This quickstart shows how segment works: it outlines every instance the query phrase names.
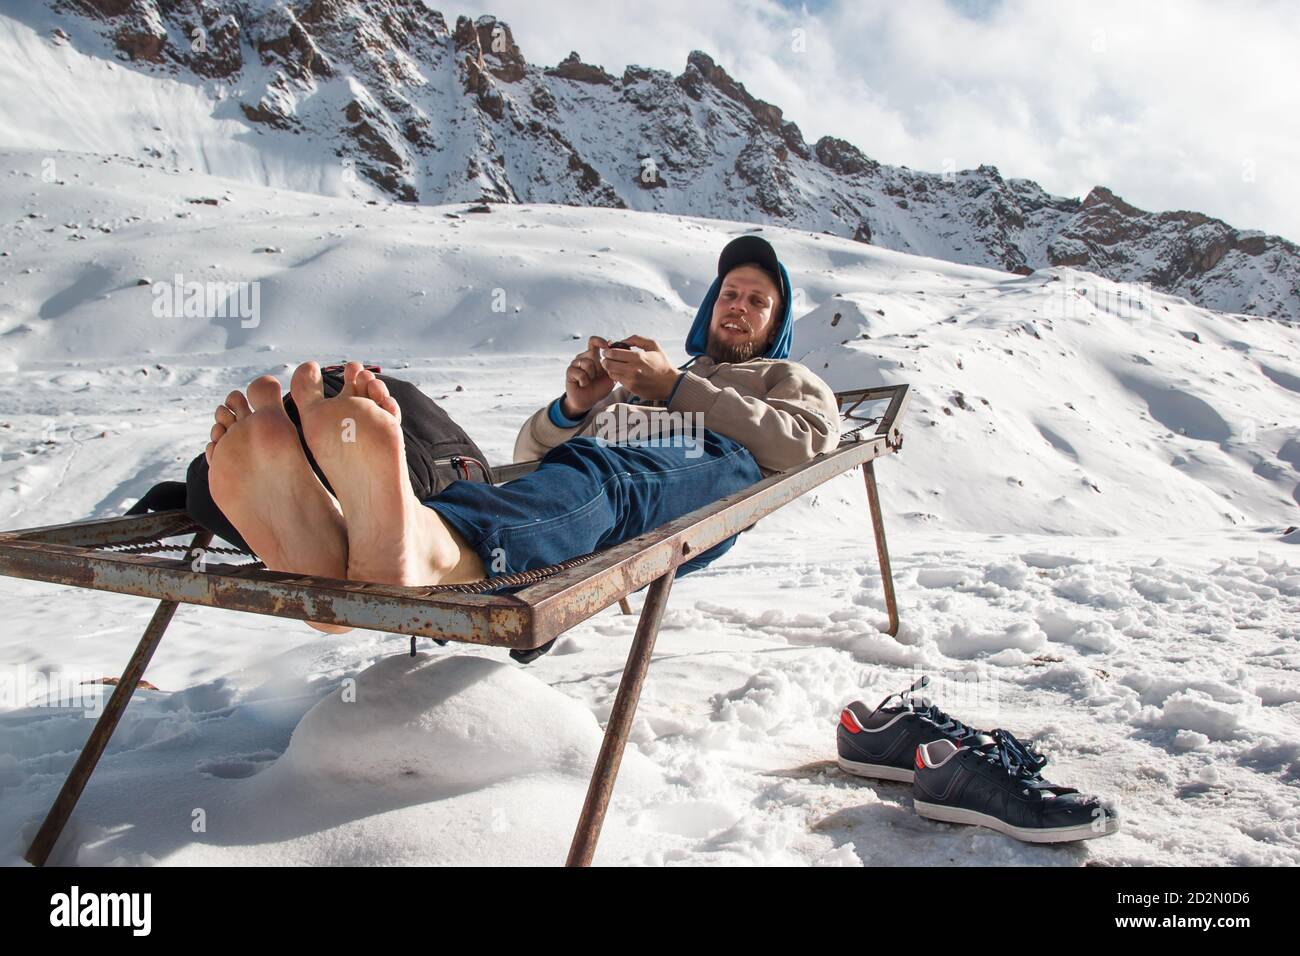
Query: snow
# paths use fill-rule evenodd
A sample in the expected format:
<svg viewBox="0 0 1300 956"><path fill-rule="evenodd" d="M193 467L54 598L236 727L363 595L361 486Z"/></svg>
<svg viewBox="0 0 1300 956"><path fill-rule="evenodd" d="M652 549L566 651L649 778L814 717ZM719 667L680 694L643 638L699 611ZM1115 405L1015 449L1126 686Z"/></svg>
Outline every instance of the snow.
<svg viewBox="0 0 1300 956"><path fill-rule="evenodd" d="M596 860L608 864L1278 864L1300 863L1300 614L1297 513L1300 478L1300 330L1280 322L1214 313L1157 293L1133 303L1119 286L1064 268L1019 276L897 253L826 236L765 226L797 285L796 355L836 387L907 381L913 388L902 453L877 463L903 628L889 638L861 476L844 475L763 521L718 562L675 583ZM471 214L462 206L374 205L178 171L168 162L9 146L0 153L0 488L0 529L119 514L155 481L182 477L225 393L268 371L283 377L299 359L365 358L417 383L465 425L493 461L506 461L523 418L558 392L564 367L587 335L649 334L680 363L684 336L720 245L751 225L644 212L524 204ZM550 654L525 669L496 649L427 643L365 630L328 638L289 621L183 606L126 714L54 857L64 864L437 863L548 864L562 862L637 621L612 608L571 630ZM848 700L878 701L926 672L958 718L1038 740L1050 755L1049 778L1115 799L1126 822L1119 835L1068 847L1029 847L985 830L934 824L914 815L908 786L848 779L834 767L835 718ZM85 738L107 688L82 682L118 674L153 609L140 599L0 577L0 858L16 864ZM259 283L257 320L156 314L157 284L181 281Z"/></svg>
<svg viewBox="0 0 1300 956"><path fill-rule="evenodd" d="M163 157L174 166L327 194L349 194L338 164L320 164L319 157L292 140L254 135L220 84L145 74L115 60L110 44L96 36L84 21L56 15L36 4L24 4L28 9L9 11L0 20L0 48L6 52L0 71L0 129L5 130L4 144L47 150L61 148L145 158ZM77 44L52 44L45 39L54 28L72 31ZM34 123L31 105L36 98L50 104ZM98 56L84 55L78 48L94 49Z"/></svg>

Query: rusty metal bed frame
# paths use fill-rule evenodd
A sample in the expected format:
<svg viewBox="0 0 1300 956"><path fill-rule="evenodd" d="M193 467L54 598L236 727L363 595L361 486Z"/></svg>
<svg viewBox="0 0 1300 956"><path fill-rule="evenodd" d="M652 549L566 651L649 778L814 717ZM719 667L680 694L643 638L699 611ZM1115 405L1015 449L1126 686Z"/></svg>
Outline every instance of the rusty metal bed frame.
<svg viewBox="0 0 1300 956"><path fill-rule="evenodd" d="M416 636L525 650L540 648L575 625L616 603L629 615L628 594L649 587L568 856L569 866L587 866L592 860L676 570L683 561L754 525L757 521L833 477L862 465L888 614L888 634L896 636L899 622L873 461L902 447L901 418L909 396L907 384L836 392L845 426L839 447L796 468L772 476L620 545L529 574L522 589L506 594L474 593L474 585L400 587L272 572L257 564L207 563L212 536L178 510L0 532L0 575L155 598L160 602L103 711L25 856L35 866L46 862L180 603L185 603L399 633ZM491 469L494 484L508 481L536 469L536 460ZM185 554L176 560L139 552L142 541ZM193 536L186 546L164 546L166 538ZM867 407L888 403L882 415L867 417Z"/></svg>

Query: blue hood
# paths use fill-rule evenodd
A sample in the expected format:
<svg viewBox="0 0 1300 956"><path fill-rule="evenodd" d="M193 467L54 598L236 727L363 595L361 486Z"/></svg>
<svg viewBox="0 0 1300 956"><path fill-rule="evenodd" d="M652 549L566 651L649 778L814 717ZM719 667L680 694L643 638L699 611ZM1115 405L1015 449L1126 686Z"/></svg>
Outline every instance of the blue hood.
<svg viewBox="0 0 1300 956"><path fill-rule="evenodd" d="M759 357L774 359L787 359L791 351L793 335L792 296L790 280L784 265L778 261L780 276L783 311L780 317L777 331L768 350ZM686 339L686 352L696 357L707 354L708 331L714 306L719 295L722 277L714 280L698 310L693 324Z"/></svg>

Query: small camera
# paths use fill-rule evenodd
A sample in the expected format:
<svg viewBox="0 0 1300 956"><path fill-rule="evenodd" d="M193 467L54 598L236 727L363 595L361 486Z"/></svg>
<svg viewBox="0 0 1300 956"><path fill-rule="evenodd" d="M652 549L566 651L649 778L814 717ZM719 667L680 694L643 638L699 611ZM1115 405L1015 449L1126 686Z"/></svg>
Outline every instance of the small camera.
<svg viewBox="0 0 1300 956"><path fill-rule="evenodd" d="M636 347L623 340L619 340L611 343L604 347L600 351L600 356L602 363L609 350L616 349L632 349Z"/></svg>

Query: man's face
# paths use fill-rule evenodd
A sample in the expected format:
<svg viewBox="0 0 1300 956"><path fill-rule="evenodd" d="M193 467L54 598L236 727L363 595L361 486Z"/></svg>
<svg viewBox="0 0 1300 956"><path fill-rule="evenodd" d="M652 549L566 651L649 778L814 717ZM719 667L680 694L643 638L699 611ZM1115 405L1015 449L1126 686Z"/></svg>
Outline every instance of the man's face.
<svg viewBox="0 0 1300 956"><path fill-rule="evenodd" d="M779 289L766 272L756 266L742 265L733 269L725 276L714 307L708 334L707 355L715 361L733 363L746 361L765 352L775 331L779 304Z"/></svg>

